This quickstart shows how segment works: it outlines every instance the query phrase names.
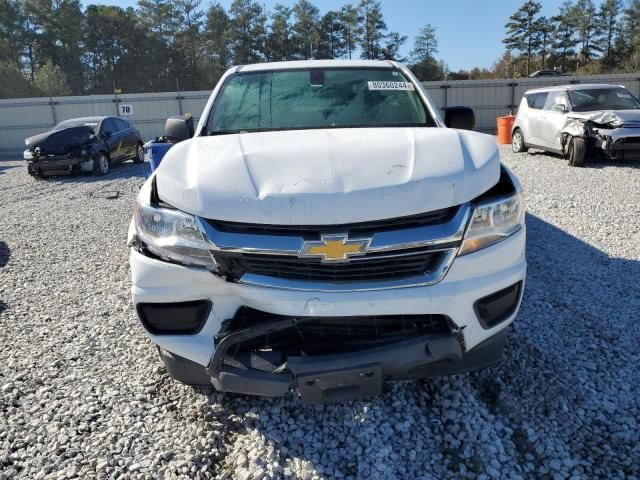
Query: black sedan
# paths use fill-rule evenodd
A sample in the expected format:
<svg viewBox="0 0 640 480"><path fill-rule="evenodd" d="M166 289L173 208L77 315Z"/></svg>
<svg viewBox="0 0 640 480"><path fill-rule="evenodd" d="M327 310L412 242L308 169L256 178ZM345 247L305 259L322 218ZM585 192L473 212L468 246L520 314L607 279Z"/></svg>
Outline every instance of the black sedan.
<svg viewBox="0 0 640 480"><path fill-rule="evenodd" d="M96 175L104 175L108 173L110 165L130 159L139 164L144 161L143 143L139 132L122 118L101 116L102 117L87 117L64 120L47 132L30 137L25 140L27 148L24 152L24 157L28 164L28 172L32 175L58 175L84 171L92 172Z"/></svg>

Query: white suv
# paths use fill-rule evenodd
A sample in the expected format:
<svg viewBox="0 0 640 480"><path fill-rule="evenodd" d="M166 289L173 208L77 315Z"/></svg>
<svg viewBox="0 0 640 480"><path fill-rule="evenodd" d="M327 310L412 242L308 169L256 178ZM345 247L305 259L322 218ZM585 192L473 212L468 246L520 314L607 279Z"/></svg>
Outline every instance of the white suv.
<svg viewBox="0 0 640 480"><path fill-rule="evenodd" d="M414 75L401 64L383 61L300 61L232 67L219 81L201 117L194 137L174 146L140 191L129 235L133 301L142 324L157 346L169 373L182 383L214 385L218 390L263 395L282 395L295 386L305 402L319 402L374 395L381 391L384 379L423 377L461 372L497 363L521 300L526 272L524 209L519 182L501 162L494 137L454 127L473 128L473 111L460 107L448 109L443 122Z"/></svg>
<svg viewBox="0 0 640 480"><path fill-rule="evenodd" d="M512 147L514 152L523 152L530 147L561 154L567 157L570 165L581 166L588 155L599 155L610 159L623 160L640 159L640 102L623 86L600 84L577 84L542 88L526 91L522 100L512 130Z"/></svg>

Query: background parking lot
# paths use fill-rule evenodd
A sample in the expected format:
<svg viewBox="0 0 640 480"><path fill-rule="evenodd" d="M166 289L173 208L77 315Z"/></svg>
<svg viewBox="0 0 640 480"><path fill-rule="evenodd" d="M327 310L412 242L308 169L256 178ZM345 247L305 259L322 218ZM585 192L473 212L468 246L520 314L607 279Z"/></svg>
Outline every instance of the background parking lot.
<svg viewBox="0 0 640 480"><path fill-rule="evenodd" d="M503 364L491 370L446 378L389 384L384 395L369 401L305 407L292 395L276 400L220 394L173 383L135 317L129 293L126 235L136 191L148 173L148 165L123 164L103 178L84 176L40 181L28 177L24 161L0 161L0 478L22 478L216 478L233 474L238 478L320 477L423 478L543 478L637 478L640 474L640 243L640 164L589 162L584 169L569 168L563 159L538 153L515 155L503 147L503 159L521 179L526 193L529 271L522 308L510 336Z"/></svg>

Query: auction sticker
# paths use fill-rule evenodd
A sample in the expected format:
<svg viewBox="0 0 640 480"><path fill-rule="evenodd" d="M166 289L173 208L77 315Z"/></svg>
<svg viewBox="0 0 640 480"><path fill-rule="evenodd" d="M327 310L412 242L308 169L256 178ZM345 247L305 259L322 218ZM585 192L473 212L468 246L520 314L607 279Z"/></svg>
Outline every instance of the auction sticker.
<svg viewBox="0 0 640 480"><path fill-rule="evenodd" d="M368 81L368 90L383 90L387 91L391 90L408 91L414 91L415 88L413 84L409 82L380 81Z"/></svg>

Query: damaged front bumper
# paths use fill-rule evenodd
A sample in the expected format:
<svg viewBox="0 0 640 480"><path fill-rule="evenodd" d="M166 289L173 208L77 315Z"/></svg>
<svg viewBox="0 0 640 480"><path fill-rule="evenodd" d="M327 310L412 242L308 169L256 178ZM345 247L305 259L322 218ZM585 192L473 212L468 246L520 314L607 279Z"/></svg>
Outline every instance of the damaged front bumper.
<svg viewBox="0 0 640 480"><path fill-rule="evenodd" d="M566 122L562 130L562 139L563 151L566 155L570 138L577 137L584 138L587 142L592 152L614 160L640 160L640 125L633 124L632 126L625 125L615 128L607 124L600 124L588 119L580 118L573 118L569 117Z"/></svg>
<svg viewBox="0 0 640 480"><path fill-rule="evenodd" d="M296 386L305 401L313 402L369 396L379 392L383 380L447 375L485 367L499 361L510 324L514 319L521 301L526 269L524 250L526 232L525 228L497 245L455 259L445 279L435 285L377 291L313 292L276 289L227 282L205 270L172 264L148 257L132 248L130 257L133 299L139 314L143 305L167 307L170 301L180 308L202 301L211 302L212 308L203 314L193 306L194 318L202 316L202 322L193 322L191 332L160 334L149 331L148 322L143 322L151 339L158 345L163 356L173 358L166 366L171 376L192 385L212 385L222 391L264 395L281 395ZM493 309L504 307L505 300L511 308L495 322L484 322L482 318ZM511 290L510 298L495 299L494 294ZM491 301L482 307L478 301L487 298ZM181 323L185 322L184 310L180 310ZM168 318L165 312L157 317L163 321Z"/></svg>
<svg viewBox="0 0 640 480"><path fill-rule="evenodd" d="M613 130L599 129L598 134L601 138L601 147L607 157L617 160L640 160L640 128L621 128Z"/></svg>
<svg viewBox="0 0 640 480"><path fill-rule="evenodd" d="M315 356L295 355L286 357L286 369L279 370L271 361L268 355L262 357L260 352L252 352L239 362L237 352L232 357L234 361L228 362L229 354L243 342L300 325L309 320L304 318L290 318L229 334L221 340L207 368L207 372L215 388L220 391L263 396L280 396L286 394L291 387L296 387L304 403L319 403L371 397L382 393L384 379L411 379L454 374L486 367L499 362L505 345L508 329L504 329L469 351L465 352L460 337L454 333L434 335L424 335L358 351Z"/></svg>
<svg viewBox="0 0 640 480"><path fill-rule="evenodd" d="M88 153L73 154L56 156L35 156L30 159L26 159L27 163L28 173L32 175L61 175L70 174L78 170L85 171L91 171L93 165L92 156Z"/></svg>

